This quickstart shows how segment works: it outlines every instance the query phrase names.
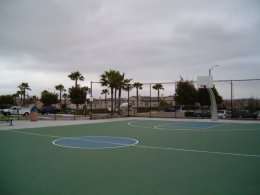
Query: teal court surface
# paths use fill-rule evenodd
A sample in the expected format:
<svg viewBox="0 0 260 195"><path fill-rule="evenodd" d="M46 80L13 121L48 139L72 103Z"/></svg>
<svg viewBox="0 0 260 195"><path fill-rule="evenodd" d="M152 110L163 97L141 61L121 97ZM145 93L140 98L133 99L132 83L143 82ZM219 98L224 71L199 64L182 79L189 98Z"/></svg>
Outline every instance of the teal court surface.
<svg viewBox="0 0 260 195"><path fill-rule="evenodd" d="M1 124L0 135L0 195L45 195L49 194L76 195L175 195L260 195L260 123L215 122L136 119L112 120L96 121L86 124L76 124L66 125L61 122L57 125L53 124L45 127L39 125L34 127L23 125L20 129L5 127Z"/></svg>

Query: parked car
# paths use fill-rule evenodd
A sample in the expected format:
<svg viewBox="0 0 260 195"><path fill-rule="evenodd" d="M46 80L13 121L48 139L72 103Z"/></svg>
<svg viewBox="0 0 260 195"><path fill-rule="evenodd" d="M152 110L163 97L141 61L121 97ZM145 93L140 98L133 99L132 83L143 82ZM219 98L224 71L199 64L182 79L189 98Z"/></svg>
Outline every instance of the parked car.
<svg viewBox="0 0 260 195"><path fill-rule="evenodd" d="M258 111L256 112L257 116L258 121L260 118L260 111Z"/></svg>
<svg viewBox="0 0 260 195"><path fill-rule="evenodd" d="M241 118L241 113L237 110L232 110L231 113L231 118L237 119L235 118Z"/></svg>
<svg viewBox="0 0 260 195"><path fill-rule="evenodd" d="M258 114L259 113L253 112L251 112L247 110L243 110L242 112L241 110L241 117L243 118L247 118L256 119Z"/></svg>
<svg viewBox="0 0 260 195"><path fill-rule="evenodd" d="M165 108L164 111L167 112L175 112L175 108L173 107L167 107L169 108Z"/></svg>
<svg viewBox="0 0 260 195"><path fill-rule="evenodd" d="M196 110L192 113L191 111L190 114L192 114L193 117L208 118L212 117L211 116L211 114L209 110Z"/></svg>
<svg viewBox="0 0 260 195"><path fill-rule="evenodd" d="M211 116L211 112L208 110L203 110L201 113L201 117L204 118L210 118Z"/></svg>
<svg viewBox="0 0 260 195"><path fill-rule="evenodd" d="M77 111L75 109L67 108L63 109L62 108L62 113L65 114L73 114Z"/></svg>
<svg viewBox="0 0 260 195"><path fill-rule="evenodd" d="M231 116L231 111L225 110L219 110L218 113L218 118L223 119L230 118Z"/></svg>
<svg viewBox="0 0 260 195"><path fill-rule="evenodd" d="M193 117L201 117L201 115L202 111L200 110L195 110L193 113Z"/></svg>
<svg viewBox="0 0 260 195"><path fill-rule="evenodd" d="M3 110L6 109L8 109L12 107L12 105L4 104L6 105L0 105L0 113L4 114L3 113Z"/></svg>
<svg viewBox="0 0 260 195"><path fill-rule="evenodd" d="M121 111L126 110L128 109L128 103L126 102L122 103L120 105L120 110L123 110ZM116 106L113 108L116 113L118 111L118 107ZM108 105L107 109L110 113L111 111L111 107L109 106ZM132 106L131 105L130 103L129 106L130 110Z"/></svg>
<svg viewBox="0 0 260 195"><path fill-rule="evenodd" d="M23 107L17 106L12 106L12 107L5 109L2 110L2 113L5 115L21 115L28 116L30 113L30 108Z"/></svg>
<svg viewBox="0 0 260 195"><path fill-rule="evenodd" d="M60 111L60 110L53 106L43 106L41 110L40 111L41 114L55 114Z"/></svg>

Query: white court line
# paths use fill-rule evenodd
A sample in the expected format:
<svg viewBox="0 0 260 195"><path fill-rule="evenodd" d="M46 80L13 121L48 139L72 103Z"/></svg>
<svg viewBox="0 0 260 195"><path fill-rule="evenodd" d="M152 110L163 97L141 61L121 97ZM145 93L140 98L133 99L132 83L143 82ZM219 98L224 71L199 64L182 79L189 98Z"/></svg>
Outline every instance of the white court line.
<svg viewBox="0 0 260 195"><path fill-rule="evenodd" d="M150 149L165 150L174 151L189 152L204 153L222 155L236 156L245 157L255 157L260 158L260 155L258 154L251 154L235 153L231 153L212 151L203 150L189 149L182 148L168 147L153 146L143 145L136 145L140 142L137 139L131 138L137 141L137 143L131 146L134 146L138 148ZM58 136L35 133L28 132L22 131L17 131L15 130L11 132L21 133L26 135L37 136L49 137L54 138L62 139L64 137ZM55 139L52 143L55 145L60 146L58 147L69 148L63 145L55 144ZM80 147L69 147L71 148L75 148L75 149L79 148L80 150ZM126 147L124 146L117 146L120 147ZM64 138L66 138L65 136ZM115 148L114 146L113 148Z"/></svg>
<svg viewBox="0 0 260 195"><path fill-rule="evenodd" d="M183 148L167 147L154 146L142 145L137 145L136 147L140 148L149 149L163 150L176 151L187 152L204 153L210 154L223 155L235 156L244 157L253 157L260 158L260 154L252 154L236 153L224 152L210 151L204 150L188 149Z"/></svg>
<svg viewBox="0 0 260 195"><path fill-rule="evenodd" d="M216 125L209 127L205 128L193 129L173 129L162 127L162 125L157 125L153 126L153 128L158 130L173 131L185 131L200 132L200 133L203 132L209 132L207 133L214 132L245 132L260 131L260 129L212 129L218 127L225 126L225 124L218 124L220 125ZM209 131L206 130L211 130ZM173 126L172 128L174 128Z"/></svg>
<svg viewBox="0 0 260 195"><path fill-rule="evenodd" d="M136 125L131 122L128 122L127 125L131 127L132 127L136 128L134 127L141 128L145 128L150 129L154 127L141 126L137 125Z"/></svg>
<svg viewBox="0 0 260 195"><path fill-rule="evenodd" d="M115 142L103 141L96 141L89 139L91 137L112 137L113 139L113 136L84 136L80 137L62 137L57 139L52 142L52 144L63 148L67 148L82 149L93 150L110 149L114 149L128 147L137 145L140 142L137 139L125 137L115 137L118 138L122 138L135 141L133 142L135 143L128 144L124 144ZM65 139L69 138L68 139L82 140L88 142L94 143L98 143L111 144L116 146L111 146L101 147L93 148L70 146L59 144L55 143L58 142L60 140ZM83 138L85 137L89 137L89 138Z"/></svg>
<svg viewBox="0 0 260 195"><path fill-rule="evenodd" d="M213 125L205 128L203 129L209 129L218 127L226 125L224 124L215 124L217 125Z"/></svg>
<svg viewBox="0 0 260 195"><path fill-rule="evenodd" d="M65 126L78 125L98 124L104 123L119 122L128 121L132 119L131 117L129 118L124 118L116 118L110 119L112 118L107 119L91 120L58 120L50 121L46 120L34 122L29 121L19 120L14 121L14 125L12 126L4 125L0 125L0 132L9 131L20 129L38 128L51 127Z"/></svg>
<svg viewBox="0 0 260 195"><path fill-rule="evenodd" d="M26 135L36 136L47 137L55 138L59 138L62 136L58 136L47 134L43 134L30 132L22 131L12 130L12 132L13 132Z"/></svg>
<svg viewBox="0 0 260 195"><path fill-rule="evenodd" d="M173 125L177 124L178 125L186 125L187 123L187 122L171 122L169 123L163 123L156 126L160 128L162 127L163 128L165 126L170 125L174 124ZM195 128L202 129L209 129L225 125L225 124L220 123L216 124L215 122L215 125L212 125L208 122L206 122L208 125L209 123L208 127L197 127ZM188 122L189 123L191 123L192 126L192 123L191 122ZM200 121L199 123L201 123ZM205 121L204 123L205 125Z"/></svg>
<svg viewBox="0 0 260 195"><path fill-rule="evenodd" d="M219 155L233 156L248 157L253 157L260 158L260 154L249 154L224 152L212 151L203 150L189 149L182 148L168 147L152 146L144 145L140 144L142 145L133 145L138 148L151 149L174 151L187 152L204 153ZM32 133L33 132L18 131L14 130L11 132L19 133L27 135L36 136L48 137L55 138L63 138L60 136L50 135L46 134ZM140 142L137 139L138 143ZM60 146L60 147L64 147L65 148L64 146Z"/></svg>
<svg viewBox="0 0 260 195"><path fill-rule="evenodd" d="M178 128L174 129L173 129L162 127L159 125L155 125L151 128L158 130L167 131L199 131L196 129L176 129Z"/></svg>
<svg viewBox="0 0 260 195"><path fill-rule="evenodd" d="M134 128L141 128L152 129L162 131L199 131L196 129L176 129L162 128L158 126L160 125L155 125L150 127L138 125L131 123L133 122L128 122L127 125Z"/></svg>
<svg viewBox="0 0 260 195"><path fill-rule="evenodd" d="M229 129L219 129L208 131L207 130L217 127L221 126L225 126L227 124L220 124L205 128L197 129L173 129L162 127L160 127L164 124L154 125L150 127L146 126L144 126L133 124L133 122L128 122L127 125L134 128L140 128L151 129L163 131L174 131L195 132L228 132L235 132L252 131L259 131L259 129ZM172 123L168 123L164 125L171 124Z"/></svg>
<svg viewBox="0 0 260 195"><path fill-rule="evenodd" d="M85 140L89 142L96 143L106 143L114 145L118 145L120 146L111 147L107 147L97 148L100 149L112 149L134 146L140 142L136 139L132 138L126 138L129 140L133 140L135 142L130 144L125 144L113 142L99 141L94 141L83 137L98 137L96 136L91 136L73 137L66 137L58 136L47 134L43 134L30 132L22 131L12 130L12 132L13 132L26 135L35 136L46 137L55 138L59 138L52 141L53 146L54 145L65 148L85 149L89 149L88 148L76 147L72 146L67 146L55 143L59 140L62 139L70 138L68 139L74 139ZM100 137L114 137L112 136L97 136ZM117 135L117 138L125 138L127 137L118 137ZM93 148L92 150L94 150Z"/></svg>
<svg viewBox="0 0 260 195"><path fill-rule="evenodd" d="M197 127L193 129L177 128L176 129L173 127L168 127L170 128L165 127L165 126L173 124L174 125L173 123L168 123L166 124L161 124L153 126L153 128L160 130L178 131L182 131L180 130L187 131L201 131L205 130L203 131L210 129L222 126L224 126L224 124L220 124L214 125L207 127ZM186 124L184 123L183 123L184 125ZM172 128L174 129L171 129Z"/></svg>

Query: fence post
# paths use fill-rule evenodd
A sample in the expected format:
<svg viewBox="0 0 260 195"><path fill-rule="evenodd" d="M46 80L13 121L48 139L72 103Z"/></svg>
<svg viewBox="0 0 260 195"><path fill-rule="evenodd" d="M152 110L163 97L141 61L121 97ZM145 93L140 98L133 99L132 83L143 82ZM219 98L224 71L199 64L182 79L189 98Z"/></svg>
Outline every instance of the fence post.
<svg viewBox="0 0 260 195"><path fill-rule="evenodd" d="M90 119L91 121L93 116L92 115L93 110L92 110L93 96L93 85L92 87L93 83L91 80L90 87L90 93L91 97L90 98Z"/></svg>
<svg viewBox="0 0 260 195"><path fill-rule="evenodd" d="M152 98L151 89L152 87L150 82L149 86L150 90L150 108L149 117L151 117L152 107Z"/></svg>
<svg viewBox="0 0 260 195"><path fill-rule="evenodd" d="M232 79L230 83L231 85L231 99L230 103L231 109L231 118L233 114L233 81Z"/></svg>
<svg viewBox="0 0 260 195"><path fill-rule="evenodd" d="M174 107L174 117L177 118L177 111L176 98L176 94L177 84L177 80L174 84L175 88L174 101L175 106Z"/></svg>
<svg viewBox="0 0 260 195"><path fill-rule="evenodd" d="M130 116L129 111L129 102L130 104L129 97L129 93L130 87L131 86L127 85L128 99L128 109L127 107L128 111L128 118Z"/></svg>

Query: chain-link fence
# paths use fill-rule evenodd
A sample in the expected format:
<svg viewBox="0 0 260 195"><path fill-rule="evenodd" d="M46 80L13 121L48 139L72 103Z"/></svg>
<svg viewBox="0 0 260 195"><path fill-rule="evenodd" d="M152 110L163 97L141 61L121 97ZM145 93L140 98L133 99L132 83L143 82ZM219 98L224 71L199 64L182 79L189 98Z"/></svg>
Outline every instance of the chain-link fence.
<svg viewBox="0 0 260 195"><path fill-rule="evenodd" d="M185 118L189 117L194 118L209 118L210 114L209 110L210 104L201 105L200 100L201 96L198 96L196 102L189 105L181 105L176 99L176 89L178 82L143 83L139 85L131 85L125 86L120 89L114 89L112 93L110 88L104 86L99 82L92 82L91 94L92 98L87 107L91 118L97 118L120 117L124 116L147 117L179 118ZM214 85L217 92L221 98L218 102L218 117L224 119L259 119L260 101L260 79L248 79L246 80L218 80L214 81ZM190 81L198 92L199 90L196 86L196 82Z"/></svg>
<svg viewBox="0 0 260 195"><path fill-rule="evenodd" d="M229 111L228 117L236 119L259 119L260 117L260 83L260 79L246 79L244 80L223 80L215 81L214 83L216 87L222 96L223 98L222 108Z"/></svg>
<svg viewBox="0 0 260 195"><path fill-rule="evenodd" d="M72 103L69 97L63 98L61 102L49 110L48 114L40 113L38 119L45 120L73 120L102 118L135 116L136 117L152 117L175 118L210 118L210 102L207 90L198 88L195 81L182 81L173 82L143 83L127 83L121 86L111 89L108 84L105 86L100 82L92 82L87 91L84 103L77 106ZM246 79L242 80L213 80L216 99L217 99L218 117L224 119L260 119L260 79ZM187 82L193 87L188 90L186 94L188 101L179 101L185 97L180 97L176 92L180 82ZM30 116L18 116L17 120L29 120ZM58 108L59 111L52 110Z"/></svg>

